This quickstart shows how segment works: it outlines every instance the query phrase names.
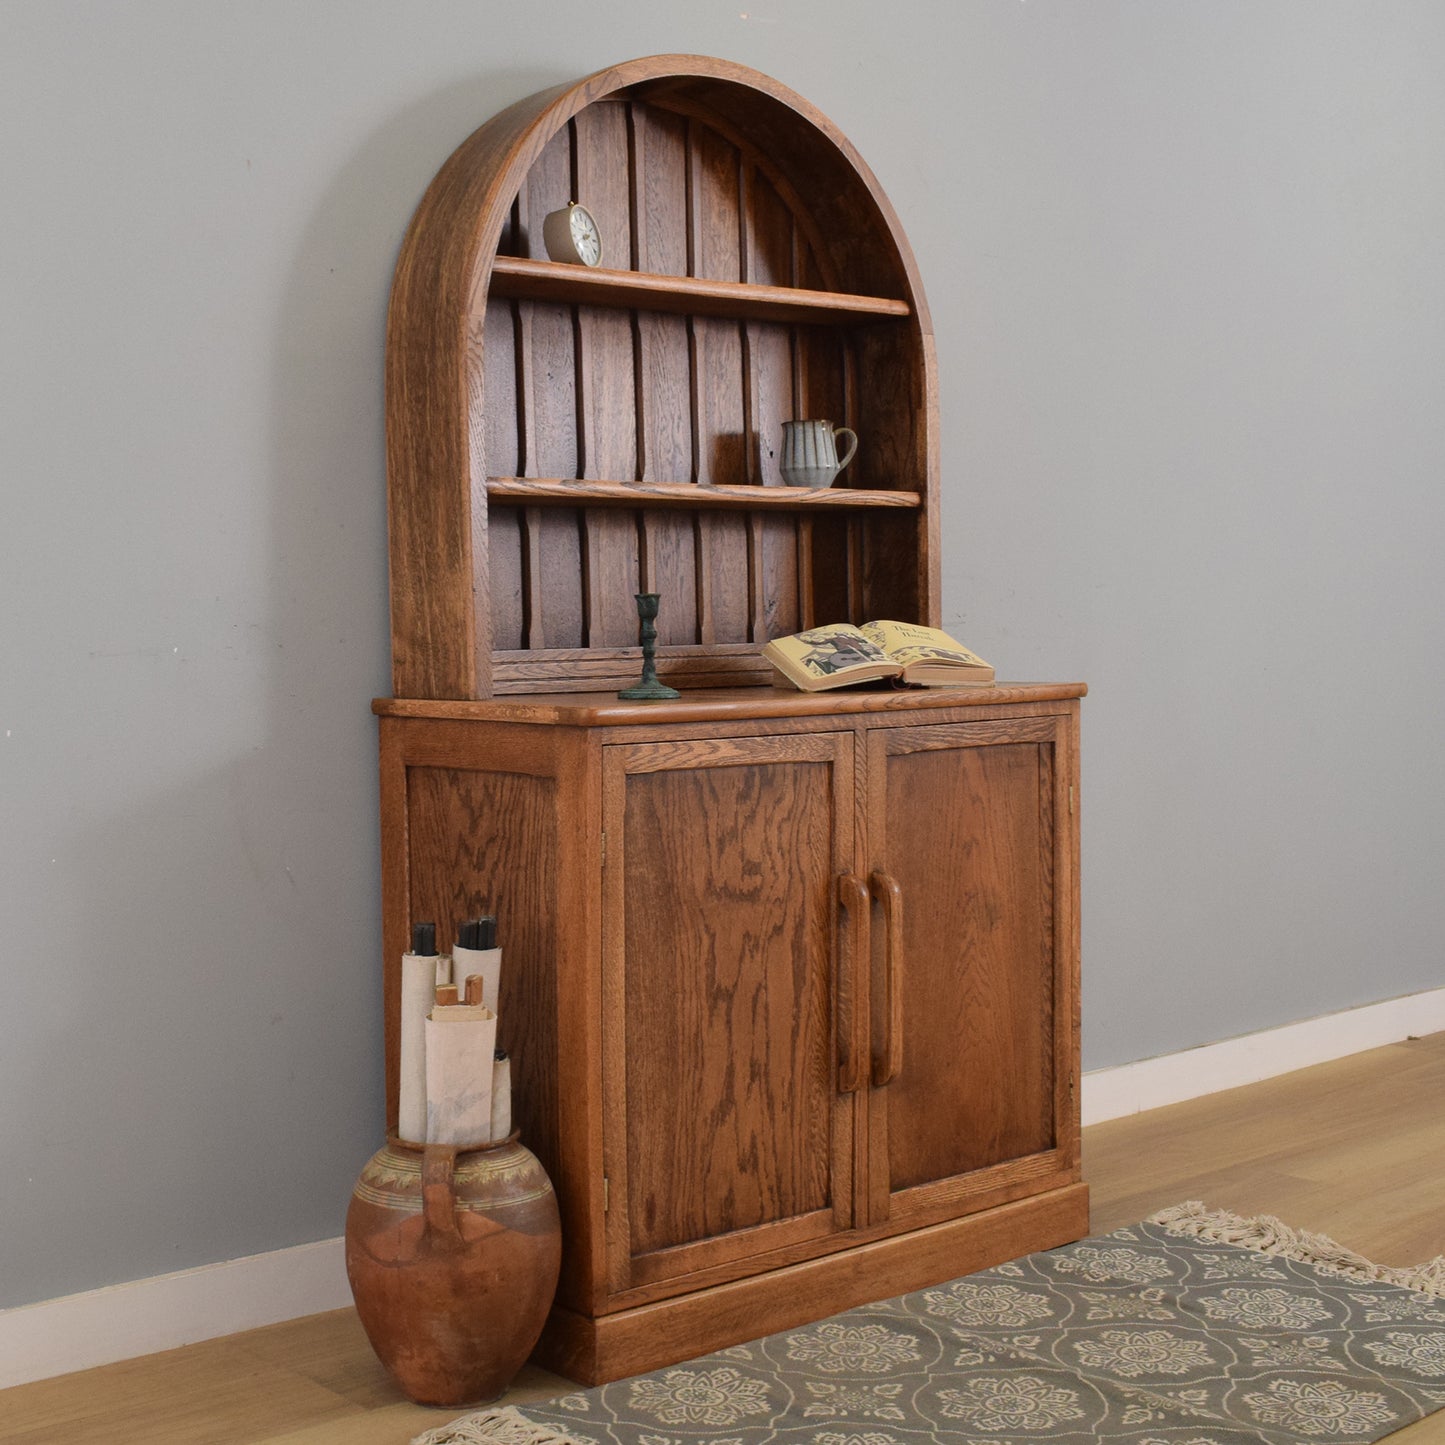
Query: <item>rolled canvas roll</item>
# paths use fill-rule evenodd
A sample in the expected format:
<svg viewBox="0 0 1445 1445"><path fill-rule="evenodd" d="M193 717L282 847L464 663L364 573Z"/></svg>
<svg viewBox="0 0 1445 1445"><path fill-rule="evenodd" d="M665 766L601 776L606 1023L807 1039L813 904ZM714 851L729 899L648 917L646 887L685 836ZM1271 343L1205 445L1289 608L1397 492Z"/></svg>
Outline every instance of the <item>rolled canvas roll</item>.
<svg viewBox="0 0 1445 1445"><path fill-rule="evenodd" d="M490 1138L494 1142L505 1139L512 1129L510 1058L503 1052L497 1049L494 1061L493 1073Z"/></svg>
<svg viewBox="0 0 1445 1445"><path fill-rule="evenodd" d="M433 1016L425 1021L426 1119L425 1143L472 1145L488 1142L491 1136L492 1088L496 1030L496 1017L460 1019Z"/></svg>
<svg viewBox="0 0 1445 1445"><path fill-rule="evenodd" d="M428 955L409 952L402 957L401 985L398 1135L411 1143L426 1143L426 1096L425 1023L433 1004L436 986L449 981L451 961L447 955Z"/></svg>

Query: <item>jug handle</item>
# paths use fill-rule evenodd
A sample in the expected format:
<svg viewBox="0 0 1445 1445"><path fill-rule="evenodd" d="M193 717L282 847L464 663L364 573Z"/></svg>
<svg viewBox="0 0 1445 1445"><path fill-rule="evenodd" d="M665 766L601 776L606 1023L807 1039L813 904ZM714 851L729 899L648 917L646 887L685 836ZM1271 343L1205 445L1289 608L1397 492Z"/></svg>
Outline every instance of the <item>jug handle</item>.
<svg viewBox="0 0 1445 1445"><path fill-rule="evenodd" d="M457 1145L427 1143L423 1157L422 1180L423 1214L426 1237L433 1247L448 1250L461 1247L463 1242L456 1220L454 1174Z"/></svg>
<svg viewBox="0 0 1445 1445"><path fill-rule="evenodd" d="M851 443L846 453L838 462L838 471L840 472L847 467L855 455L858 445L858 439L856 433L849 427L839 427L834 430L835 445L837 438L845 435L850 439Z"/></svg>

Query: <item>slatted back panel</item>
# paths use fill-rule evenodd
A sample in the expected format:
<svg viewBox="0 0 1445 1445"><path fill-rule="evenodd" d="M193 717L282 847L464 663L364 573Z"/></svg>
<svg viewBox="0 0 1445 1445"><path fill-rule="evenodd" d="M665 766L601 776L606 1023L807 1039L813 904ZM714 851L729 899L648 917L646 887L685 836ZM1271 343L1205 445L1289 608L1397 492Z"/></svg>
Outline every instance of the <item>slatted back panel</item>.
<svg viewBox="0 0 1445 1445"><path fill-rule="evenodd" d="M860 451L839 485L910 490L921 486L912 418L918 399L891 394L919 375L901 327L891 343L870 338L872 330L682 315L493 297L481 328L485 369L483 430L487 473L492 476L776 487L783 420L821 416L859 431ZM497 505L489 509L488 542L496 692L611 686L636 677L636 591L662 593L659 635L664 677L682 686L768 680L756 644L815 623L915 613L919 564L913 518L894 526L898 554L882 565L871 555L873 522L787 512ZM543 259L542 217L576 198L593 213L603 237L603 265L663 274L831 290L849 290L848 279L831 273L798 197L763 157L703 118L639 100L609 99L589 105L551 139L526 176L501 242L500 253ZM860 387L860 355L881 357L896 375Z"/></svg>

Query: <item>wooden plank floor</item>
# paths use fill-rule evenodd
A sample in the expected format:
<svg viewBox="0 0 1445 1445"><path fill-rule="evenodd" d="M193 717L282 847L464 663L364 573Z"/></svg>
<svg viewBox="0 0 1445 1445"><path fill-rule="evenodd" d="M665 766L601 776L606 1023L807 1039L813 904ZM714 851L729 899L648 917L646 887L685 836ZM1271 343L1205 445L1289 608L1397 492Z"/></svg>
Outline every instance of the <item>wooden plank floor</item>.
<svg viewBox="0 0 1445 1445"><path fill-rule="evenodd" d="M1445 1249L1445 1041L1445 1033L1382 1048L1248 1087L1093 1127L1085 1132L1085 1174L1092 1187L1094 1232L1105 1232L1174 1202L1192 1198L1245 1214L1271 1212L1295 1226L1327 1234L1382 1264L1417 1264ZM352 1311L342 1310L0 1392L0 1440L10 1445L301 1445L399 1445L460 1412L410 1406L392 1387L371 1354ZM528 1370L507 1399L519 1404L569 1388L544 1372ZM1400 1445L1443 1445L1445 1412L1391 1438Z"/></svg>

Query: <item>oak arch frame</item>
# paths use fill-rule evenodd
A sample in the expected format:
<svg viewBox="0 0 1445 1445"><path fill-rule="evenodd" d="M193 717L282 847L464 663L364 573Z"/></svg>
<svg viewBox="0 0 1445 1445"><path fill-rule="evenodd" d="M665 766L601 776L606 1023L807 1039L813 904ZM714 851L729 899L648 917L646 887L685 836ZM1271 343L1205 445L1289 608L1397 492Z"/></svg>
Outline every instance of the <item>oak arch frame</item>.
<svg viewBox="0 0 1445 1445"><path fill-rule="evenodd" d="M499 247L517 194L546 146L584 110L600 101L630 99L689 114L763 155L808 217L812 244L830 289L903 301L910 312L902 323L905 394L894 449L919 499L915 512L888 518L887 567L907 578L906 607L919 622L939 623L938 442L936 365L931 324L913 253L893 210L867 163L828 118L786 86L744 66L700 56L666 55L630 61L520 100L481 126L446 160L417 207L398 257L388 317L386 372L388 502L394 695L402 698L483 699L495 693L485 429L480 420L486 354L477 317L484 305ZM547 690L522 684L504 691Z"/></svg>

